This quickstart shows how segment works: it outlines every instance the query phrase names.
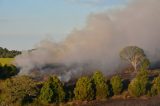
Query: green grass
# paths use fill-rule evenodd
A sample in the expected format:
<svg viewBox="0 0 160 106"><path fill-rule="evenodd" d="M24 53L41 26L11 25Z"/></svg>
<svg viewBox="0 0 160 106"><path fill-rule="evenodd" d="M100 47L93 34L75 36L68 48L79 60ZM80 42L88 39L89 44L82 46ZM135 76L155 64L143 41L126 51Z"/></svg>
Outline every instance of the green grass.
<svg viewBox="0 0 160 106"><path fill-rule="evenodd" d="M5 65L5 64L9 65L12 64L12 63L14 59L15 58L0 58L0 64Z"/></svg>

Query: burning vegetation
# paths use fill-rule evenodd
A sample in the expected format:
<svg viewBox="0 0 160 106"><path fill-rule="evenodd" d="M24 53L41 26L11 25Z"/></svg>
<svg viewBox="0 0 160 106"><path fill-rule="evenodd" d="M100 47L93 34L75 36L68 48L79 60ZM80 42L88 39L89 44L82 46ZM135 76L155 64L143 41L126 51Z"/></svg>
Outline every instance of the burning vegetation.
<svg viewBox="0 0 160 106"><path fill-rule="evenodd" d="M80 105L78 104L87 105L95 101L104 101L109 100L114 102L114 100L131 100L136 99L140 100L149 99L154 96L159 95L160 91L160 70L156 67L160 67L159 60L160 62L160 48L159 44L160 38L160 30L159 32L160 24L160 0L134 0L128 4L128 6L120 10L110 11L90 15L86 25L83 29L72 31L65 40L58 43L50 40L46 39L41 42L32 50L23 52L19 55L15 57L14 66L1 66L1 72L3 76L0 76L1 80L0 85L0 105L4 106L17 105L38 105L42 106L63 104L64 105Z"/></svg>

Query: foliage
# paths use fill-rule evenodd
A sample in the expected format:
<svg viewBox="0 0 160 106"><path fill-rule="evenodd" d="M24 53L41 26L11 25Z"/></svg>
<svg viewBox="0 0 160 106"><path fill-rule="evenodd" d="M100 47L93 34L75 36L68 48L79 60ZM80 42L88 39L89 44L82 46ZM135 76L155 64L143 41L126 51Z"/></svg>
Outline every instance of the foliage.
<svg viewBox="0 0 160 106"><path fill-rule="evenodd" d="M48 103L57 102L55 103L63 102L65 99L65 94L62 83L60 81L56 76L53 76L49 78L48 81L45 82L42 88L40 93L39 100L43 103Z"/></svg>
<svg viewBox="0 0 160 106"><path fill-rule="evenodd" d="M86 100L93 100L94 96L94 90L92 86L94 85L92 84L90 79L87 77L83 77L79 78L79 79L76 84L76 86L74 90L75 98L78 100L83 100L81 101Z"/></svg>
<svg viewBox="0 0 160 106"><path fill-rule="evenodd" d="M153 85L150 90L149 92L148 90L148 96L156 96L157 94L157 90Z"/></svg>
<svg viewBox="0 0 160 106"><path fill-rule="evenodd" d="M145 53L144 53L143 49L140 48L136 46L128 46L124 48L123 48L121 52L120 53L120 57L125 60L128 61L134 68L136 72L137 70L137 69L140 65L141 67L142 62L146 59Z"/></svg>
<svg viewBox="0 0 160 106"><path fill-rule="evenodd" d="M158 76L158 77L154 79L153 84L153 85L157 90L159 94L160 92L160 76Z"/></svg>
<svg viewBox="0 0 160 106"><path fill-rule="evenodd" d="M39 100L43 103L48 104L46 103L51 103L53 100L52 99L54 95L53 92L51 85L52 87L52 82L48 81L46 82L45 83L42 88L40 94Z"/></svg>
<svg viewBox="0 0 160 106"><path fill-rule="evenodd" d="M19 70L13 65L6 65L2 66L0 63L0 79L4 79L9 78L18 74L19 72Z"/></svg>
<svg viewBox="0 0 160 106"><path fill-rule="evenodd" d="M20 51L12 50L11 51L6 48L4 48L0 47L0 58L13 58L18 55L22 53Z"/></svg>
<svg viewBox="0 0 160 106"><path fill-rule="evenodd" d="M144 79L143 78L148 80L148 78L149 72L146 70L142 71L139 71L136 76L136 78L140 79Z"/></svg>
<svg viewBox="0 0 160 106"><path fill-rule="evenodd" d="M106 83L105 78L101 72L100 71L96 71L93 75L92 80L94 84L96 95L95 94L97 100L98 99L105 99L109 96L110 92L109 91L109 87Z"/></svg>
<svg viewBox="0 0 160 106"><path fill-rule="evenodd" d="M136 78L133 79L129 85L129 88L128 89L131 95L137 97L142 96L140 95L145 95L147 91L148 83L149 85L148 72L146 71L140 71L136 77Z"/></svg>
<svg viewBox="0 0 160 106"><path fill-rule="evenodd" d="M114 95L115 94L116 95L120 94L123 88L123 86L122 79L117 75L118 76L113 76L111 79L111 83Z"/></svg>
<svg viewBox="0 0 160 106"><path fill-rule="evenodd" d="M149 59L145 58L142 62L140 66L140 70L143 71L148 70L149 66L150 68L150 63Z"/></svg>
<svg viewBox="0 0 160 106"><path fill-rule="evenodd" d="M154 96L160 93L160 76L156 77L153 81L153 84L150 92L152 97L153 96Z"/></svg>
<svg viewBox="0 0 160 106"><path fill-rule="evenodd" d="M36 97L38 93L38 89L36 85L36 82L29 77L25 76L19 76L12 78L6 80L6 82L5 80L1 89L2 90L1 95L3 102L2 101L1 106L2 104L7 105L11 105L9 104L16 103L23 104L29 102L30 102Z"/></svg>

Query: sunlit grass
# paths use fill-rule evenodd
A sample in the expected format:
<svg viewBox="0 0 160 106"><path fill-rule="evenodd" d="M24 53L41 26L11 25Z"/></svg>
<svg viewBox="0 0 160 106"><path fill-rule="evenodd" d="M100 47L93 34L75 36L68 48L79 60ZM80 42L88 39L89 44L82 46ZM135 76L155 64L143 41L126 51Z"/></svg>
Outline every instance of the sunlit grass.
<svg viewBox="0 0 160 106"><path fill-rule="evenodd" d="M12 63L14 59L15 58L0 58L0 64L4 65L8 64L7 65L13 64Z"/></svg>

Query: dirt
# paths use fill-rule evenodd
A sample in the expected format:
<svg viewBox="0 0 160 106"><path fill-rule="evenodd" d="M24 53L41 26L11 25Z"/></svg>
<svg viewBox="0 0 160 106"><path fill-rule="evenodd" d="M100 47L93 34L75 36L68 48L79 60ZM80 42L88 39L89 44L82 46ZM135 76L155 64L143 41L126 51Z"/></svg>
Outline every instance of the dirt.
<svg viewBox="0 0 160 106"><path fill-rule="evenodd" d="M147 99L139 99L141 98L135 99L125 99L127 100L123 99L111 99L104 101L93 101L87 104L83 104L79 106L160 106L160 95L158 96Z"/></svg>

